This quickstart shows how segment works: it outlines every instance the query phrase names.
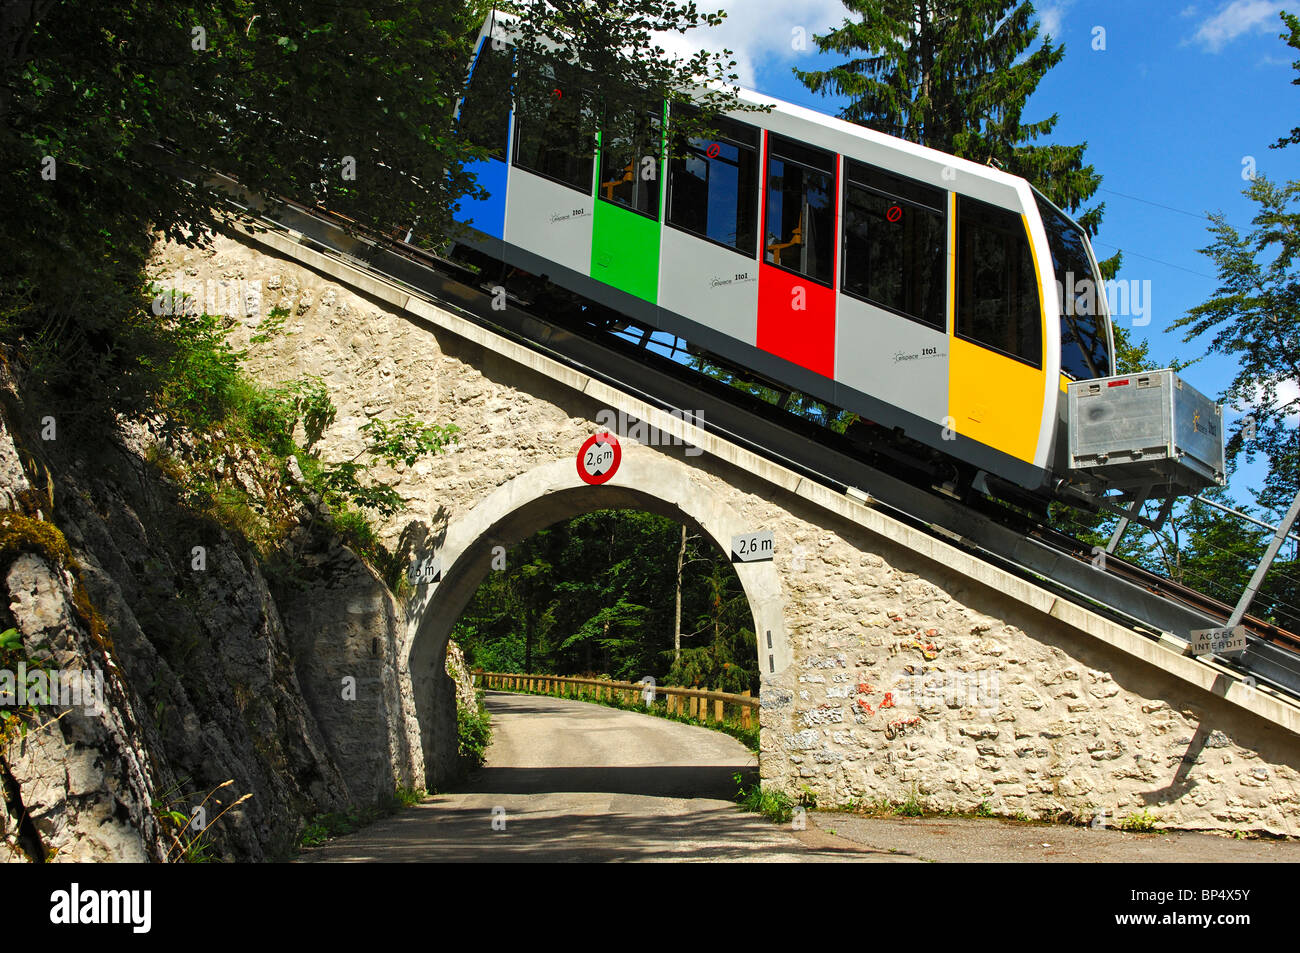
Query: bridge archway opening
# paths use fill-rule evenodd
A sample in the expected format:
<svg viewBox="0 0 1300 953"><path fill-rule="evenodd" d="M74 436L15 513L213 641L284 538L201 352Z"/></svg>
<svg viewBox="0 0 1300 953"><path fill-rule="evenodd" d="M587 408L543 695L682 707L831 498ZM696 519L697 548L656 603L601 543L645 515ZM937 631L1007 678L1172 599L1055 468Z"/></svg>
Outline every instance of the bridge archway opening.
<svg viewBox="0 0 1300 953"><path fill-rule="evenodd" d="M451 633L470 667L486 671L599 679L715 689L726 693L759 693L759 672L752 612L728 555L699 529L664 516L631 509L602 509L553 524L510 548L497 543L489 569Z"/></svg>
<svg viewBox="0 0 1300 953"><path fill-rule="evenodd" d="M481 585L500 567L503 550L508 568L510 551L545 529L604 511L633 511L665 518L698 538L696 546L712 550L720 561L728 562L731 537L747 529L737 515L713 495L676 471L669 476L651 459L648 466L627 469L640 474L621 485L575 485L571 461L557 461L516 478L501 487L466 514L446 525L440 547L441 580L417 593L417 607L408 630L408 661L426 773L432 783L455 776L457 769L457 730L455 688L445 669L448 642ZM737 564L731 567L747 605L753 653L760 678L779 671L788 661L783 604L777 572L771 562ZM692 631L691 619L683 612L683 630ZM752 725L757 729L758 711L752 711Z"/></svg>

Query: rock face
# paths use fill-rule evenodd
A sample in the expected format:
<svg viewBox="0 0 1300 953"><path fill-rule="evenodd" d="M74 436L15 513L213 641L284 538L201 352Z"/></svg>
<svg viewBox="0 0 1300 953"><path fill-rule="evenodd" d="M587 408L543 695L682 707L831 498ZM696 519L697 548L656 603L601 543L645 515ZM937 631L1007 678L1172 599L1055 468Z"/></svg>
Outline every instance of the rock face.
<svg viewBox="0 0 1300 953"><path fill-rule="evenodd" d="M796 795L805 784L827 805L858 798L924 796L936 809L973 810L982 804L999 814L1119 818L1147 808L1169 827L1300 835L1300 745L1294 732L1067 624L856 522L829 515L718 456L683 458L679 448L671 462L700 496L725 502L740 518L739 530L772 529L790 665L763 679L761 768L765 782ZM494 491L556 461L569 462L603 410L596 400L449 331L418 323L320 274L224 237L208 252L165 247L162 281L248 282L261 289L263 311L277 304L289 310L283 335L252 343L256 317L236 326L236 345L249 345L248 369L268 383L313 373L325 380L340 411L322 446L330 459L345 459L361 448L360 426L377 415L405 414L461 427L459 446L435 460L376 472L411 501L411 510L379 528L385 544L406 554L434 547ZM454 711L450 680L441 671L409 673L418 686L416 705L436 759L449 749L445 721ZM629 475L640 459L672 456L627 442L623 466ZM578 515L558 501L552 519Z"/></svg>
<svg viewBox="0 0 1300 953"><path fill-rule="evenodd" d="M412 740L409 682L398 650L405 624L399 608L376 573L337 541L307 552L296 583L267 582L248 543L178 505L175 487L145 457L156 436L143 424L119 422L117 434L83 442L65 433L54 446L37 446L35 434L16 440L0 422L0 471L5 477L0 510L0 629L17 628L29 668L43 666L95 689L38 709L37 727L0 736L0 859L181 860L189 844L234 861L289 857L307 820L319 813L374 805L392 798L396 786L426 786L422 751ZM22 445L36 449L49 468L53 512L33 511L30 484L19 463ZM169 810L190 818L197 807L204 837L162 816ZM18 395L2 380L6 415L11 421L21 417Z"/></svg>

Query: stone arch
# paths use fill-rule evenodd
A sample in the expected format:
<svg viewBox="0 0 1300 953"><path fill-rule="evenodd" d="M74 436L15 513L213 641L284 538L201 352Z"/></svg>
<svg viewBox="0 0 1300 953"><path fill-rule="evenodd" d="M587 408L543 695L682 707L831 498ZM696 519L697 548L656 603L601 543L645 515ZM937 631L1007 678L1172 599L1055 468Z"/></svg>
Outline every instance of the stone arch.
<svg viewBox="0 0 1300 953"><path fill-rule="evenodd" d="M407 664L427 773L431 781L448 776L454 769L456 746L454 692L443 665L450 632L489 569L494 545L508 547L557 522L600 509L637 509L669 517L707 535L725 552L729 552L732 536L757 529L744 523L740 515L695 475L691 466L647 448L625 443L621 467L611 483L590 487L579 479L574 460L568 458L543 464L504 483L467 512L449 521L437 554L443 571L439 582L420 587L411 603L403 655ZM753 615L760 669L764 678L782 673L792 660L785 624L785 599L773 561L734 564Z"/></svg>

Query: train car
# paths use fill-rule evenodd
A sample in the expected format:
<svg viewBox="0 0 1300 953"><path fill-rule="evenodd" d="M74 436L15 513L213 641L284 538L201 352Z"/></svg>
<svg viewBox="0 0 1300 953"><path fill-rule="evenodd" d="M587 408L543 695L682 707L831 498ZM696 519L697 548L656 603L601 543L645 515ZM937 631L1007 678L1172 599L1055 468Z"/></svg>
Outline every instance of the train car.
<svg viewBox="0 0 1300 953"><path fill-rule="evenodd" d="M513 61L509 45L494 39L488 22L480 38L461 118L493 155L472 168L489 197L461 203L456 217L469 228L463 242L481 256L527 271L645 326L666 330L733 364L848 411L967 465L966 473L989 473L1035 494L1047 494L1064 452L1066 383L1114 374L1112 331L1094 254L1085 231L1021 178L742 89L739 101L771 109L720 116L715 137L669 151L653 122L643 142L598 140L589 153L549 126L544 110L525 119L506 97L486 93L507 87Z"/></svg>

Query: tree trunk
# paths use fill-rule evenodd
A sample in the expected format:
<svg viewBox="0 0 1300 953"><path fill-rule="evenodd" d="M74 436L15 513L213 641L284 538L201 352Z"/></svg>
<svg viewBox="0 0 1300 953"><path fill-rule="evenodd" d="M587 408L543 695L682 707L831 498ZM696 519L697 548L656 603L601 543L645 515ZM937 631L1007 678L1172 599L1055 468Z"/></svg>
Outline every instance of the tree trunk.
<svg viewBox="0 0 1300 953"><path fill-rule="evenodd" d="M533 627L528 617L529 615L526 609L525 614L525 673L531 674L532 670L532 655L533 633Z"/></svg>
<svg viewBox="0 0 1300 953"><path fill-rule="evenodd" d="M683 524L681 531L681 540L677 562L676 579L675 619L674 640L674 665L679 661L681 648L682 585L683 565L687 541L687 527Z"/></svg>

